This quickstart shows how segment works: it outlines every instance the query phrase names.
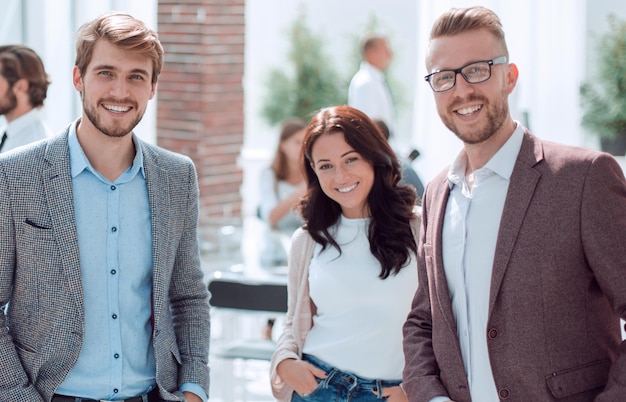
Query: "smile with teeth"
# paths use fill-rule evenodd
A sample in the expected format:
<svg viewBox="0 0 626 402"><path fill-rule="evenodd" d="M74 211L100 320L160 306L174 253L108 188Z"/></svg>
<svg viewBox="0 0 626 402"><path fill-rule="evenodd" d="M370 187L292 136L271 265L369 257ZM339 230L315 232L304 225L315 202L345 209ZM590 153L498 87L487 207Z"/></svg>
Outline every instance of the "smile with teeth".
<svg viewBox="0 0 626 402"><path fill-rule="evenodd" d="M340 188L336 189L341 193L347 193L353 190L357 187L357 184L355 184L348 187Z"/></svg>
<svg viewBox="0 0 626 402"><path fill-rule="evenodd" d="M103 107L108 110L114 112L120 112L120 113L129 111L130 109L130 107L120 106L113 105L109 105L103 104Z"/></svg>
<svg viewBox="0 0 626 402"><path fill-rule="evenodd" d="M468 116L481 109L482 107L482 105L475 105L477 106L467 107L462 109L458 109L456 112L464 116Z"/></svg>

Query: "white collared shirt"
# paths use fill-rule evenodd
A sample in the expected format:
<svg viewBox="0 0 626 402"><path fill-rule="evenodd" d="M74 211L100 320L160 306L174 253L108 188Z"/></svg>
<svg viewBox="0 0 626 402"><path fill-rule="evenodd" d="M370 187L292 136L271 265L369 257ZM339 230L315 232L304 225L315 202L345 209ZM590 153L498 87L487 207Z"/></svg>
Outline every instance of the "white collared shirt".
<svg viewBox="0 0 626 402"><path fill-rule="evenodd" d="M52 132L43 121L43 111L39 108L33 108L33 109L9 123L4 127L0 129L0 137L5 131L7 134L7 138L2 148L1 152L5 152L18 147L52 136Z"/></svg>
<svg viewBox="0 0 626 402"><path fill-rule="evenodd" d="M516 121L516 128L513 134L484 167L476 170L473 187L469 188L465 178L467 155L463 149L451 166L448 175L448 179L451 190L447 205L442 234L444 267L455 317L462 356L469 383L472 400L484 402L499 401L498 395L491 368L487 343L487 326L491 279L494 257L501 217L513 168L523 140L523 127Z"/></svg>
<svg viewBox="0 0 626 402"><path fill-rule="evenodd" d="M348 100L348 104L353 107L360 110L373 119L382 119L387 125L392 133L394 132L394 108L390 92L385 80L383 73L367 62L362 62L359 70L352 79L349 86Z"/></svg>

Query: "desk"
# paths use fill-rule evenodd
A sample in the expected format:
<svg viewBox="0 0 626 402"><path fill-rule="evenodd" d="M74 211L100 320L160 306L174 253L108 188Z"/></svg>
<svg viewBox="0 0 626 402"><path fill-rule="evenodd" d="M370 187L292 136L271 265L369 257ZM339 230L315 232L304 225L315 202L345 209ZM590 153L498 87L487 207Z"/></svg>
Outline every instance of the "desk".
<svg viewBox="0 0 626 402"><path fill-rule="evenodd" d="M284 314L287 310L287 277L283 275L262 275L254 276L241 273L225 272L215 272L208 284L208 289L211 294L210 305L219 309L227 309L232 312L241 313L247 313L248 317L253 313L265 312L274 314L279 313ZM272 340L257 338L242 339L241 333L236 328L236 321L226 315L222 316L227 342L216 350L215 356L230 359L238 358L245 359L270 360L276 345ZM258 326L259 333L262 326Z"/></svg>
<svg viewBox="0 0 626 402"><path fill-rule="evenodd" d="M208 285L208 289L211 293L210 304L215 307L253 311L261 311L285 313L287 310L287 277L283 275L252 276L241 273L223 272L215 272L209 281Z"/></svg>

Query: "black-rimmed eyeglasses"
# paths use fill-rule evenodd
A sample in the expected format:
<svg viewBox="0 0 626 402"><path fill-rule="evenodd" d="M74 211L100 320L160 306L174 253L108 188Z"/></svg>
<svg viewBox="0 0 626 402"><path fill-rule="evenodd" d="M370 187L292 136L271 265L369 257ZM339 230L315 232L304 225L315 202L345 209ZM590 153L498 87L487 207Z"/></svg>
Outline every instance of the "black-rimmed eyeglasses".
<svg viewBox="0 0 626 402"><path fill-rule="evenodd" d="M491 75L491 69L492 65L503 64L507 61L507 56L501 56L494 59L474 62L468 64L456 70L442 70L434 72L424 77L431 87L434 92L443 92L452 89L456 82L456 76L460 73L467 82L473 84L483 82L489 79Z"/></svg>

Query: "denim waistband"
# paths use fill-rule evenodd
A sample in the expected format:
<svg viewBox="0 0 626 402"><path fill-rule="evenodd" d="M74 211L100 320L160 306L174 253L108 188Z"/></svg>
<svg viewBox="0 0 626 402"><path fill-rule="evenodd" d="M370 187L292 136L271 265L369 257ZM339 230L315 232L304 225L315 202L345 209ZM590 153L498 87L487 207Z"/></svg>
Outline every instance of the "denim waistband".
<svg viewBox="0 0 626 402"><path fill-rule="evenodd" d="M344 384L350 388L357 387L372 389L380 395L382 395L382 388L398 386L401 382L401 380L386 380L366 378L358 376L351 372L340 370L313 356L308 354L303 354L302 359L310 363L326 372L327 378L323 381L327 383L334 382L346 383Z"/></svg>

